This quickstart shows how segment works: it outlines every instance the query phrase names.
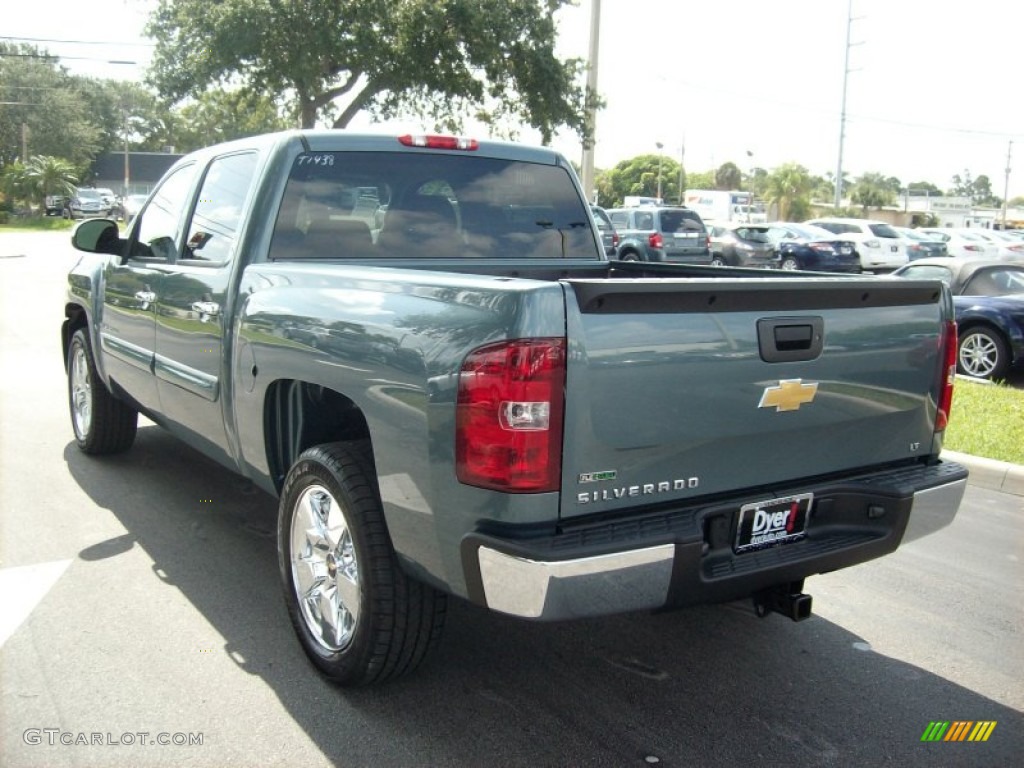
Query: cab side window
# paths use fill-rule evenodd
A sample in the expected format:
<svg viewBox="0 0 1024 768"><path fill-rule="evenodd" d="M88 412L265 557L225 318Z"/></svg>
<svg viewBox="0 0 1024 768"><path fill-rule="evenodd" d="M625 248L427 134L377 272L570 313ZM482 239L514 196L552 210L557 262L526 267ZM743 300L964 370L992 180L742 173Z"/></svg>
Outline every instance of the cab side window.
<svg viewBox="0 0 1024 768"><path fill-rule="evenodd" d="M139 217L129 256L136 259L148 259L174 262L180 252L184 217L189 203L189 194L196 169L190 164L180 168L164 179L151 200Z"/></svg>
<svg viewBox="0 0 1024 768"><path fill-rule="evenodd" d="M217 158L211 163L203 180L190 224L182 258L213 264L224 264L231 260L244 207L254 180L258 157L256 152L246 152Z"/></svg>

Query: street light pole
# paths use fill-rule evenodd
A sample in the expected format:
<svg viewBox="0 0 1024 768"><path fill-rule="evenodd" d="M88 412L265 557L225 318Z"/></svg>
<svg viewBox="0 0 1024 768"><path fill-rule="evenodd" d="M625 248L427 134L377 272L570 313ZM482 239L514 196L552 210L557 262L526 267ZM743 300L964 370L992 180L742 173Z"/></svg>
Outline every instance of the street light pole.
<svg viewBox="0 0 1024 768"><path fill-rule="evenodd" d="M662 195L662 158L661 151L664 145L660 142L656 142L656 147L658 150L658 171L657 194L658 204L661 205Z"/></svg>
<svg viewBox="0 0 1024 768"><path fill-rule="evenodd" d="M594 146L596 142L596 114L600 21L600 0L592 0L589 51L589 58L587 72L587 89L585 105L585 123L588 135L584 137L581 170L583 190L588 200L597 203L594 175Z"/></svg>
<svg viewBox="0 0 1024 768"><path fill-rule="evenodd" d="M1011 171L1012 141L1009 141L1004 181L1004 196L1002 210L1002 229L1005 231L1007 227L1007 203L1009 184L1009 179Z"/></svg>

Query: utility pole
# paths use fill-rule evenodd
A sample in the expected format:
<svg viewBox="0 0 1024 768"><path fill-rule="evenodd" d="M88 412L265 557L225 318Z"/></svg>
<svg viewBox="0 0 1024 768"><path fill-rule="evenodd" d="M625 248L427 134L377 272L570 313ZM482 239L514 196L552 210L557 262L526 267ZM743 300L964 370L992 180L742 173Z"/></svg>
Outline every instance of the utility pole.
<svg viewBox="0 0 1024 768"><path fill-rule="evenodd" d="M1007 215L1009 180L1011 169L1012 146L1013 142L1011 139L1008 146L1007 158L1004 181L1004 194L1002 210L1002 229L1005 231L1007 227Z"/></svg>
<svg viewBox="0 0 1024 768"><path fill-rule="evenodd" d="M851 45L851 27L854 20L852 16L852 0L848 0L845 49L844 60L842 95L837 166L835 185L834 207L838 210L841 205L843 190L843 161L846 115L848 76L850 72L849 63L849 57Z"/></svg>
<svg viewBox="0 0 1024 768"><path fill-rule="evenodd" d="M128 120L128 113L126 105L123 109L124 152L124 182L122 195L126 198L129 194L130 176L129 149Z"/></svg>
<svg viewBox="0 0 1024 768"><path fill-rule="evenodd" d="M684 174L685 144L685 131L682 137L682 143L680 149L679 191L679 198L678 203L680 206L684 205L684 182L685 178Z"/></svg>
<svg viewBox="0 0 1024 768"><path fill-rule="evenodd" d="M582 161L581 165L583 190L588 202L596 202L596 194L594 179L594 148L596 141L596 114L600 19L600 0L592 0L587 83L585 123L588 135L584 137Z"/></svg>

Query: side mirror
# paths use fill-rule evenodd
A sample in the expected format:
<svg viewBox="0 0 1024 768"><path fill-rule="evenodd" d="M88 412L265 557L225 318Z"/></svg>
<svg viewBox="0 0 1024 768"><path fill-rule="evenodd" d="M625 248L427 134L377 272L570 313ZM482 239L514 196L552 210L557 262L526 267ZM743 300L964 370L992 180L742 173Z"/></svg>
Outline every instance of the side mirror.
<svg viewBox="0 0 1024 768"><path fill-rule="evenodd" d="M106 219L88 219L79 224L72 236L72 244L76 249L87 252L117 255L121 253L123 243L119 237L119 230L116 222Z"/></svg>

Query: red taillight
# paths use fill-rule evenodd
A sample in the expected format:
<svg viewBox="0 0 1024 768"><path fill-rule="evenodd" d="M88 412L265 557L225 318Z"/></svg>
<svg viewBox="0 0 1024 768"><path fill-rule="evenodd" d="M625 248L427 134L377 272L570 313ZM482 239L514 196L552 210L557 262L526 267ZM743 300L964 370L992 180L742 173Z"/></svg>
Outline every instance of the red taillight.
<svg viewBox="0 0 1024 768"><path fill-rule="evenodd" d="M612 238L612 245L616 247L619 245L620 239L619 235L617 233L613 233Z"/></svg>
<svg viewBox="0 0 1024 768"><path fill-rule="evenodd" d="M941 384L937 410L935 431L942 431L947 427L951 410L956 369L958 340L957 327L955 321L947 321L944 325L940 340L940 350L943 362Z"/></svg>
<svg viewBox="0 0 1024 768"><path fill-rule="evenodd" d="M664 242L661 233L656 232L649 235L648 240L651 248L660 249L663 247Z"/></svg>
<svg viewBox="0 0 1024 768"><path fill-rule="evenodd" d="M979 246L969 244L965 244L964 247L965 250L973 252L981 252L985 249Z"/></svg>
<svg viewBox="0 0 1024 768"><path fill-rule="evenodd" d="M460 371L456 417L456 470L459 481L469 485L511 492L542 492L559 490L565 377L565 340L561 338L511 340L479 348L468 355Z"/></svg>
<svg viewBox="0 0 1024 768"><path fill-rule="evenodd" d="M478 140L462 137L428 134L415 135L407 134L398 137L399 142L406 146L423 147L427 148L440 149L473 151L479 148Z"/></svg>

